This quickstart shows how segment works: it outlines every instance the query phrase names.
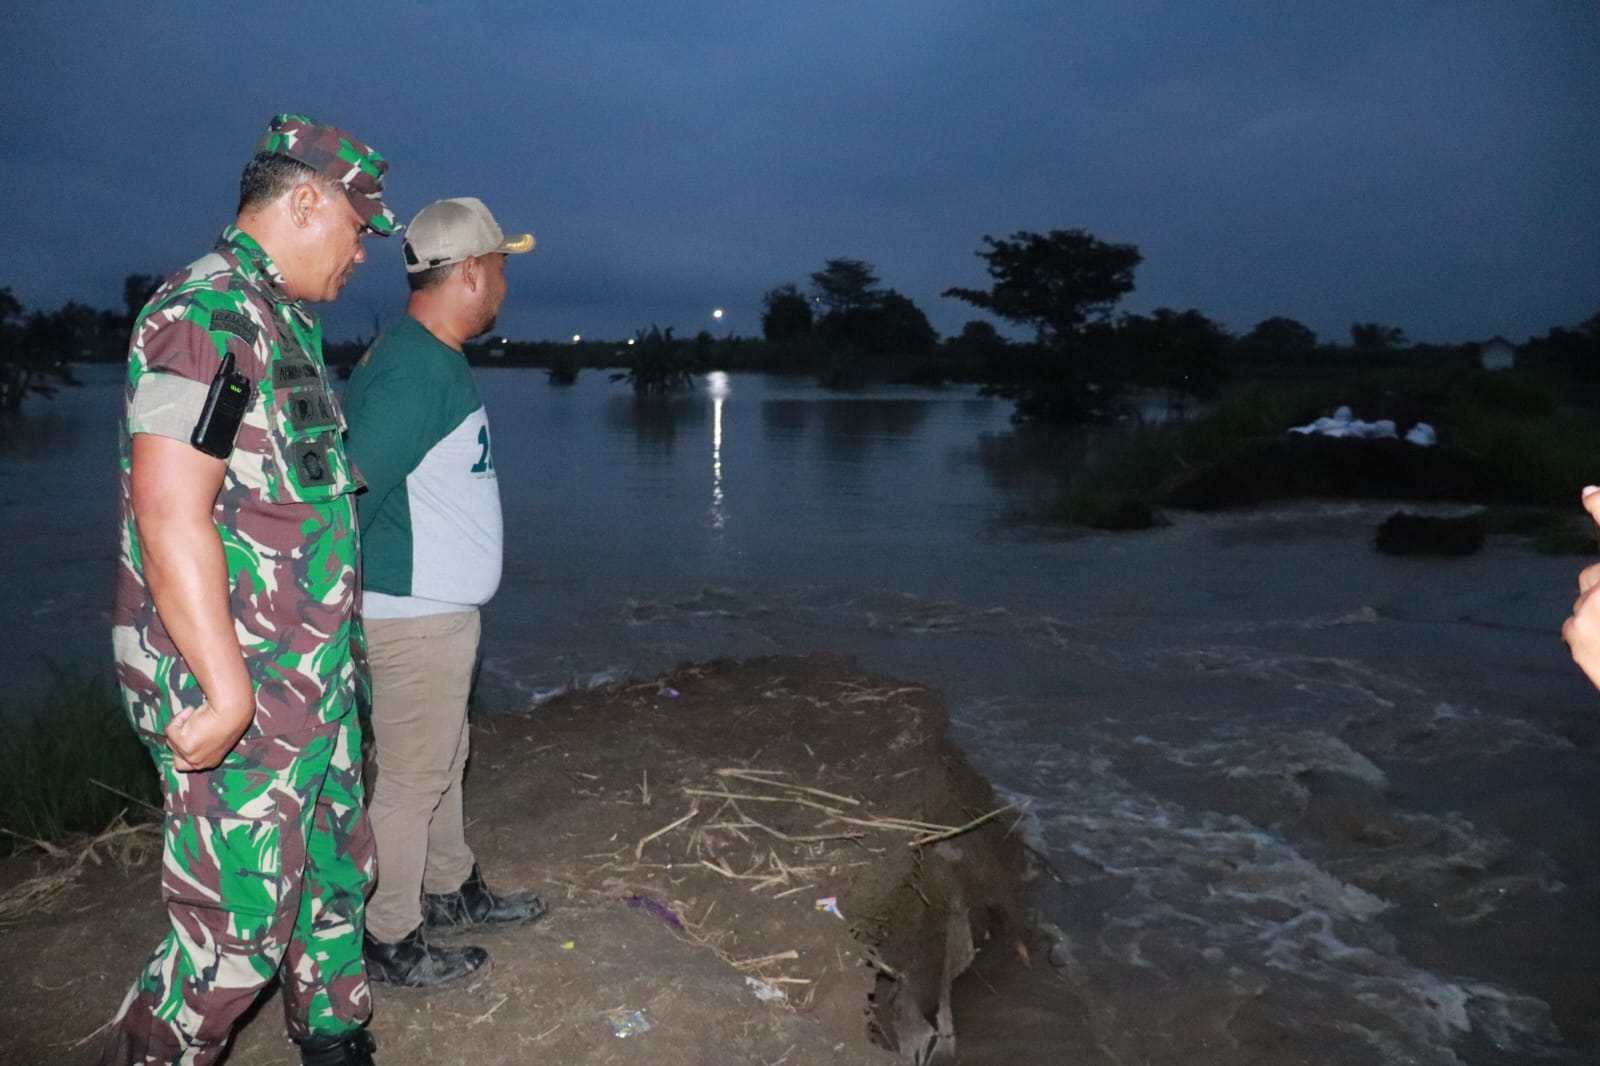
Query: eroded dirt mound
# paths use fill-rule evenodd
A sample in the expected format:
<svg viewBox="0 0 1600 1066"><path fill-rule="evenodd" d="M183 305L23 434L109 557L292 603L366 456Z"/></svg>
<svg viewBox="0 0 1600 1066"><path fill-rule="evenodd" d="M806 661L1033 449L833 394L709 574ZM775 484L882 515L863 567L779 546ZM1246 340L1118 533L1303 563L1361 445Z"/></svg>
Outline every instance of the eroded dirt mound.
<svg viewBox="0 0 1600 1066"><path fill-rule="evenodd" d="M532 927L475 936L493 954L493 967L463 985L430 994L376 987L374 1024L383 1065L643 1062L664 1066L726 1061L847 1064L922 1059L949 1045L949 983L987 937L1023 937L1023 853L1010 829L1015 821L948 740L943 709L928 689L867 676L836 657L805 657L694 665L656 679L563 696L524 713L475 722L467 791L469 838L492 886L541 890L553 907L551 918ZM85 862L0 929L0 949L11 963L0 980L0 1062L92 1062L95 1037L162 929L154 856L148 848L124 861ZM294 1063L272 1001L240 1033L230 1063ZM70 861L34 855L0 862L0 894L66 871Z"/></svg>

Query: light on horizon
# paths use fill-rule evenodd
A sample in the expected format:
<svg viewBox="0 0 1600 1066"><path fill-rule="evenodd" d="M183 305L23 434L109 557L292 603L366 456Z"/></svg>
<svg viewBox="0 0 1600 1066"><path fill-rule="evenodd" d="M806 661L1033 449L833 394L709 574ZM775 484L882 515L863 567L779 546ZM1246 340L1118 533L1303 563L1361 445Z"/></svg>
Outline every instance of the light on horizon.
<svg viewBox="0 0 1600 1066"><path fill-rule="evenodd" d="M719 320L723 317L724 313L723 309L717 308L712 311L712 317Z"/></svg>
<svg viewBox="0 0 1600 1066"><path fill-rule="evenodd" d="M581 335L575 333L572 337L572 343L579 343L581 340Z"/></svg>

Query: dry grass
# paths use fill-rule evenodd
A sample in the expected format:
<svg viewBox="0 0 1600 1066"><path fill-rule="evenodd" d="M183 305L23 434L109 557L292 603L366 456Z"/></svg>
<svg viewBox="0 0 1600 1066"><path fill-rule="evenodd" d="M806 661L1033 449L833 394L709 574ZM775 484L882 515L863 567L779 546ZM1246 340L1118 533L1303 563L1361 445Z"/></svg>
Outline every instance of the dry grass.
<svg viewBox="0 0 1600 1066"><path fill-rule="evenodd" d="M859 799L792 781L790 772L746 767L715 769L711 781L677 790L690 801L681 815L642 837L633 845L631 866L613 852L601 867L625 871L672 869L700 871L775 899L804 892L843 869L867 864L869 854L883 850L871 843L881 837L910 838L905 845L915 848L970 832L1014 808L1004 805L958 826L874 813ZM683 917L686 908L676 900L671 908L682 923L681 936L713 953L737 971L776 987L805 985L806 993L794 1007L805 1007L815 990L814 978L785 974L781 967L802 957L793 949L751 957L738 957L725 948L730 934L711 925L712 907L696 922ZM779 828L748 812L757 808L785 810L815 820L814 831L794 832ZM648 849L670 846L666 863L644 861ZM861 703L881 697L882 693L864 691L851 694Z"/></svg>
<svg viewBox="0 0 1600 1066"><path fill-rule="evenodd" d="M126 868L138 865L152 847L159 847L160 826L149 822L127 823L124 810L108 828L96 835L58 844L22 836L0 828L0 831L37 847L58 864L55 869L23 881L0 895L0 925L13 923L27 916L47 912L76 881L87 864L102 865L108 858Z"/></svg>

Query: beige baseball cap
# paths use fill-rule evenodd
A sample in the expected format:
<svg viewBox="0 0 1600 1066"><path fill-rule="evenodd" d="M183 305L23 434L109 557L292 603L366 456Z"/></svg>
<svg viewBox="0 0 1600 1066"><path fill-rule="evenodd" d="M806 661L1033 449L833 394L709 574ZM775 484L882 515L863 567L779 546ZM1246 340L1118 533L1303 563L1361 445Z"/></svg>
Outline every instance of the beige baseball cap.
<svg viewBox="0 0 1600 1066"><path fill-rule="evenodd" d="M515 254L529 251L535 246L535 238L527 232L508 238L482 200L470 196L437 200L421 209L406 228L403 249L407 273L415 273L478 256L494 253Z"/></svg>

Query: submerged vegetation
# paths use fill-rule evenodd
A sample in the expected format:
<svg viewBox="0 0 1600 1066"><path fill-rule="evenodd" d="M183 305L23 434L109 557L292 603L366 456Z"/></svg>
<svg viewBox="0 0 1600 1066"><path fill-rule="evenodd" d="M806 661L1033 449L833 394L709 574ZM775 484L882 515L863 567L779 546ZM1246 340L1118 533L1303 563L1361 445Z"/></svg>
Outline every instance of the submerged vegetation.
<svg viewBox="0 0 1600 1066"><path fill-rule="evenodd" d="M1154 514L1163 506L1200 510L1256 504L1283 498L1335 497L1453 501L1493 505L1492 530L1537 533L1546 547L1593 544L1566 536L1578 488L1599 478L1600 426L1589 411L1556 402L1556 385L1529 373L1462 370L1375 371L1292 383L1253 382L1227 389L1209 409L1195 417L1111 434L1039 517L1102 527L1136 506ZM1349 440L1294 436L1286 430L1329 414L1345 404L1361 418L1394 420L1401 434L1420 421L1434 427L1439 444L1423 448L1397 440Z"/></svg>
<svg viewBox="0 0 1600 1066"><path fill-rule="evenodd" d="M686 343L674 339L671 326L664 331L654 325L647 331L641 331L628 344L622 369L610 374L611 381L626 381L637 396L664 394L693 386L695 375L710 369L709 355L710 335L703 333L692 342Z"/></svg>

